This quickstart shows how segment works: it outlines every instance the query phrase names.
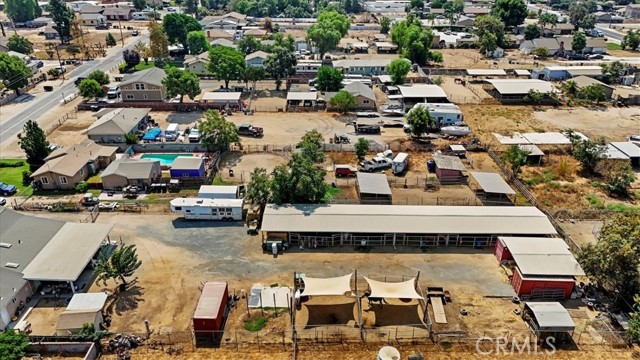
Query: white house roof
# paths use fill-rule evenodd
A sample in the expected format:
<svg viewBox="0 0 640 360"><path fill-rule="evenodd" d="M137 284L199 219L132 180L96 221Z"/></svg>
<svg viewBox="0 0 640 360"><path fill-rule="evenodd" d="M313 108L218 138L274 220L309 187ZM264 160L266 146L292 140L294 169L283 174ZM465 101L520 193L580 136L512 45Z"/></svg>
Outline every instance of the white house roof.
<svg viewBox="0 0 640 360"><path fill-rule="evenodd" d="M266 59L270 54L266 52L262 51L257 51L247 55L246 54L245 61L247 61L251 60L255 58L259 58Z"/></svg>
<svg viewBox="0 0 640 360"><path fill-rule="evenodd" d="M530 90L535 90L544 93L557 92L556 88L549 82L537 79L490 79L485 81L493 85L497 92L503 95L523 95L529 93Z"/></svg>
<svg viewBox="0 0 640 360"><path fill-rule="evenodd" d="M629 160L629 156L628 156L623 152L621 151L616 147L611 144L607 144L605 150L604 157L609 158L607 159L625 160Z"/></svg>
<svg viewBox="0 0 640 360"><path fill-rule="evenodd" d="M440 87L436 85L424 84L415 84L411 86L397 86L403 98L447 98L445 91Z"/></svg>
<svg viewBox="0 0 640 360"><path fill-rule="evenodd" d="M544 235L557 234L555 229L544 213L534 207L515 207L439 206L375 205L305 205L299 204L280 206L269 204L265 210L262 226L262 231L275 232L329 232L360 233L401 233L424 234L497 234Z"/></svg>
<svg viewBox="0 0 640 360"><path fill-rule="evenodd" d="M297 100L301 101L308 100L317 100L317 96L318 96L317 92L288 92L287 95L287 100Z"/></svg>
<svg viewBox="0 0 640 360"><path fill-rule="evenodd" d="M359 191L361 193L383 195L391 195L391 191L386 175L382 174L373 174L362 172L357 172L357 179Z"/></svg>
<svg viewBox="0 0 640 360"><path fill-rule="evenodd" d="M496 173L482 172L470 172L471 176L473 176L476 181L480 186L486 193L505 194L515 194L515 192L500 175Z"/></svg>
<svg viewBox="0 0 640 360"><path fill-rule="evenodd" d="M466 71L468 75L473 76L505 76L507 75L504 69L467 69Z"/></svg>
<svg viewBox="0 0 640 360"><path fill-rule="evenodd" d="M231 101L235 102L239 101L242 94L241 92L206 92L202 95L200 100L205 101Z"/></svg>

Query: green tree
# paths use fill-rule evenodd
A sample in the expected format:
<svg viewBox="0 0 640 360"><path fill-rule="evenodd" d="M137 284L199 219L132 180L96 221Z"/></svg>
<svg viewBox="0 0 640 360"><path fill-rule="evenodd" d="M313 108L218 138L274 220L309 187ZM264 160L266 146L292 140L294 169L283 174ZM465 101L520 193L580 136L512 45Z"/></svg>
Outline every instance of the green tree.
<svg viewBox="0 0 640 360"><path fill-rule="evenodd" d="M167 90L167 95L171 98L180 95L180 104L182 104L184 96L187 95L191 100L195 100L196 96L200 94L201 90L198 76L189 71L167 66L165 69L166 75L162 82L165 86Z"/></svg>
<svg viewBox="0 0 640 360"><path fill-rule="evenodd" d="M8 17L15 23L21 23L25 22L30 21L42 15L42 10L38 5L36 0L6 0L5 3L4 10Z"/></svg>
<svg viewBox="0 0 640 360"><path fill-rule="evenodd" d="M427 64L431 57L430 49L433 41L433 33L431 29L422 27L420 21L411 13L407 19L399 22L394 25L391 30L391 36L392 40L399 48L402 55L413 63L416 63L422 66Z"/></svg>
<svg viewBox="0 0 640 360"><path fill-rule="evenodd" d="M585 29L590 29L594 27L596 20L595 15L591 14L592 12L596 11L596 5L595 1L589 0L591 1L578 2L574 2L569 6L568 13L569 19L571 23L575 26L575 30L581 27Z"/></svg>
<svg viewBox="0 0 640 360"><path fill-rule="evenodd" d="M607 219L601 229L596 243L582 246L578 253L578 260L588 277L593 281L611 291L619 294L622 300L630 301L638 292L640 287L640 275L639 271L640 261L640 211L618 213Z"/></svg>
<svg viewBox="0 0 640 360"><path fill-rule="evenodd" d="M273 51L266 59L264 63L265 71L267 73L276 81L276 90L279 90L283 79L287 77L295 74L295 67L297 63L297 60L294 52L287 48L279 46L273 47Z"/></svg>
<svg viewBox="0 0 640 360"><path fill-rule="evenodd" d="M188 50L187 36L189 32L202 30L202 27L196 19L186 14L180 13L171 13L163 17L162 27L167 35L168 41L173 44L178 43L182 45L185 50Z"/></svg>
<svg viewBox="0 0 640 360"><path fill-rule="evenodd" d="M605 181L604 188L610 196L621 197L625 198L629 196L629 191L635 179L635 173L628 162L622 162L614 160L604 159L598 163L595 168L595 172L602 176Z"/></svg>
<svg viewBox="0 0 640 360"><path fill-rule="evenodd" d="M9 50L28 55L33 52L33 43L26 39L28 38L15 34L8 38L6 45Z"/></svg>
<svg viewBox="0 0 640 360"><path fill-rule="evenodd" d="M411 0L409 5L409 9L413 10L414 9L421 11L424 9L424 1L422 0Z"/></svg>
<svg viewBox="0 0 640 360"><path fill-rule="evenodd" d="M449 21L450 25L451 26L455 25L463 12L464 8L464 0L449 0L443 5L444 13L446 17Z"/></svg>
<svg viewBox="0 0 640 360"><path fill-rule="evenodd" d="M482 39L486 33L492 33L496 38L497 47L498 46L504 47L504 41L505 25L499 17L495 16L486 15L484 16L480 16L475 19L474 22L475 33L479 39Z"/></svg>
<svg viewBox="0 0 640 360"><path fill-rule="evenodd" d="M325 195L328 187L324 180L326 174L325 170L315 165L312 160L307 157L303 154L294 153L289 164L290 169L288 181L291 192L291 203L317 203L321 201Z"/></svg>
<svg viewBox="0 0 640 360"><path fill-rule="evenodd" d="M228 121L216 110L210 110L203 113L203 116L198 123L198 128L202 134L202 142L210 149L222 150L223 151L228 149L230 144L241 142L236 130L236 127L233 123Z"/></svg>
<svg viewBox="0 0 640 360"><path fill-rule="evenodd" d="M622 40L621 45L622 49L637 50L640 45L640 31L638 30L630 29L625 35Z"/></svg>
<svg viewBox="0 0 640 360"><path fill-rule="evenodd" d="M78 91L79 95L83 97L88 99L92 98L96 98L104 96L105 92L103 87L96 80L90 79L83 79L78 86Z"/></svg>
<svg viewBox="0 0 640 360"><path fill-rule="evenodd" d="M197 55L209 50L210 45L203 31L193 31L188 33L187 37L187 41L189 53L193 55Z"/></svg>
<svg viewBox="0 0 640 360"><path fill-rule="evenodd" d="M593 14L587 14L582 20L580 24L580 27L586 30L595 28L596 22L597 24L597 19L595 15Z"/></svg>
<svg viewBox="0 0 640 360"><path fill-rule="evenodd" d="M496 35L492 33L487 32L480 38L479 45L478 43L480 52L484 55L493 53L497 48L498 46L498 41Z"/></svg>
<svg viewBox="0 0 640 360"><path fill-rule="evenodd" d="M528 13L526 3L522 0L496 0L496 1L492 9L492 14L500 18L507 28L512 28L522 24L526 18Z"/></svg>
<svg viewBox="0 0 640 360"><path fill-rule="evenodd" d="M433 9L442 9L446 0L434 0L430 2L430 8Z"/></svg>
<svg viewBox="0 0 640 360"><path fill-rule="evenodd" d="M582 52L586 46L586 40L587 42L586 36L584 32L578 31L573 33L572 46L573 51L578 52Z"/></svg>
<svg viewBox="0 0 640 360"><path fill-rule="evenodd" d="M521 166L522 166L526 163L527 157L530 153L530 152L522 148L517 145L512 145L506 152L501 155L501 160L509 164L513 173L517 175L519 171Z"/></svg>
<svg viewBox="0 0 640 360"><path fill-rule="evenodd" d="M54 23L53 27L58 33L60 37L62 44L68 43L71 37L71 25L75 16L73 10L69 7L66 4L63 0L50 0L49 4L50 8L50 14Z"/></svg>
<svg viewBox="0 0 640 360"><path fill-rule="evenodd" d="M308 158L314 163L322 163L325 158L323 146L324 144L324 138L316 129L309 131L308 130L302 138L299 144L299 148L301 149L301 153Z"/></svg>
<svg viewBox="0 0 640 360"><path fill-rule="evenodd" d="M80 341L89 342L94 342L99 340L109 332L105 331L96 331L94 323L85 323L77 334L74 335L73 338Z"/></svg>
<svg viewBox="0 0 640 360"><path fill-rule="evenodd" d="M217 80L225 82L225 88L228 88L229 82L231 80L236 80L241 79L244 71L245 65L244 55L239 51L229 47L221 46L216 46L209 51L209 59L208 70L215 76Z"/></svg>
<svg viewBox="0 0 640 360"><path fill-rule="evenodd" d="M606 148L600 144L590 140L584 140L580 140L574 141L572 154L581 164L584 171L588 173L593 173L598 163L604 158L605 154Z"/></svg>
<svg viewBox="0 0 640 360"><path fill-rule="evenodd" d="M380 32L383 34L388 34L390 30L391 26L391 20L387 17L382 17L380 20Z"/></svg>
<svg viewBox="0 0 640 360"><path fill-rule="evenodd" d="M435 124L435 120L430 114L427 108L419 106L414 106L409 112L407 116L407 123L411 126L411 130L412 134L419 137L423 134L428 132Z"/></svg>
<svg viewBox="0 0 640 360"><path fill-rule="evenodd" d="M528 24L525 28L525 30L524 34L525 40L531 40L540 37L540 29L537 24Z"/></svg>
<svg viewBox="0 0 640 360"><path fill-rule="evenodd" d="M32 72L20 58L16 56L11 56L6 52L0 52L0 79L6 88L13 90L19 95L19 89L29 84L29 81L32 76Z"/></svg>
<svg viewBox="0 0 640 360"><path fill-rule="evenodd" d="M559 21L559 20L556 14L552 13L545 12L545 13L540 14L538 18L538 23L540 27L540 28L544 28L547 25L551 25L551 27L555 27Z"/></svg>
<svg viewBox="0 0 640 360"><path fill-rule="evenodd" d="M337 108L341 113L346 114L355 107L356 103L356 99L350 92L341 89L338 93L331 98L330 103L331 106Z"/></svg>
<svg viewBox="0 0 640 360"><path fill-rule="evenodd" d="M562 86L562 91L566 94L570 96L575 96L577 95L579 90L576 82L572 80L567 80Z"/></svg>
<svg viewBox="0 0 640 360"><path fill-rule="evenodd" d="M0 333L0 359L7 360L21 360L25 355L26 350L29 344L29 338L25 333L11 330L7 330Z"/></svg>
<svg viewBox="0 0 640 360"><path fill-rule="evenodd" d="M532 56L533 55L541 59L545 59L549 56L549 52L547 48L541 47L537 47L539 48L535 48L532 52Z"/></svg>
<svg viewBox="0 0 640 360"><path fill-rule="evenodd" d="M527 103L534 104L540 104L544 98L544 94L541 92L534 89L530 89L528 93L524 98L523 100Z"/></svg>
<svg viewBox="0 0 640 360"><path fill-rule="evenodd" d="M132 276L135 271L141 266L142 262L138 259L136 246L132 244L130 245L125 245L115 250L110 258L105 252L101 252L98 263L94 269L94 273L97 277L97 281L106 281L112 279L120 279L122 286L126 287L127 285L126 277Z"/></svg>
<svg viewBox="0 0 640 360"><path fill-rule="evenodd" d="M118 43L117 42L114 36L110 33L108 33L105 38L106 46L114 46Z"/></svg>
<svg viewBox="0 0 640 360"><path fill-rule="evenodd" d="M273 170L270 184L271 199L275 204L279 205L290 202L291 196L291 192L289 180L291 175L289 169L286 165L278 165Z"/></svg>
<svg viewBox="0 0 640 360"><path fill-rule="evenodd" d="M411 63L405 59L395 59L388 65L386 70L388 74L390 74L392 81L394 85L404 85L407 75L411 69Z"/></svg>
<svg viewBox="0 0 640 360"><path fill-rule="evenodd" d="M599 103L606 100L607 98L603 88L600 84L591 84L580 89L578 93L580 97L589 101L593 101Z"/></svg>
<svg viewBox="0 0 640 360"><path fill-rule="evenodd" d="M325 91L334 92L339 91L343 87L342 82L344 77L342 73L338 70L332 67L328 66L321 66L317 74L317 81L316 88L321 91Z"/></svg>
<svg viewBox="0 0 640 360"><path fill-rule="evenodd" d="M244 69L242 79L248 84L249 82L252 83L252 90L255 90L256 86L256 82L264 79L266 74L264 67L255 67L251 66Z"/></svg>
<svg viewBox="0 0 640 360"><path fill-rule="evenodd" d="M136 136L136 134L129 132L131 133L128 133L124 134L125 143L129 145L138 144L140 139Z"/></svg>
<svg viewBox="0 0 640 360"><path fill-rule="evenodd" d="M363 160L370 148L370 144L368 140L364 138L358 138L357 142L355 144L355 151L358 158Z"/></svg>
<svg viewBox="0 0 640 360"><path fill-rule="evenodd" d="M625 71L624 65L619 61L616 60L608 64L602 64L601 66L603 74L603 81L609 84L619 83L620 77L624 75Z"/></svg>
<svg viewBox="0 0 640 360"><path fill-rule="evenodd" d="M198 15L198 0L184 0L184 5L185 13L190 14L194 14L197 19Z"/></svg>
<svg viewBox="0 0 640 360"><path fill-rule="evenodd" d="M108 74L100 70L96 70L87 75L87 79L92 79L99 83L101 85L107 85L110 83L110 79Z"/></svg>
<svg viewBox="0 0 640 360"><path fill-rule="evenodd" d="M307 34L307 38L318 47L321 57L322 58L326 52L335 49L341 38L345 36L348 32L350 20L344 15L336 11L324 11L319 14L317 22L308 29Z"/></svg>
<svg viewBox="0 0 640 360"><path fill-rule="evenodd" d="M23 132L18 135L18 143L23 151L25 152L27 158L27 162L33 167L41 165L45 163L44 159L51 153L49 141L47 141L45 133L34 120L28 120L23 127Z"/></svg>
<svg viewBox="0 0 640 360"><path fill-rule="evenodd" d="M634 307L633 305L634 312L630 316L629 323L629 327L627 331L627 336L631 341L635 341L636 343L640 342L640 295L636 295L634 298Z"/></svg>
<svg viewBox="0 0 640 360"><path fill-rule="evenodd" d="M134 45L133 49L138 55L144 59L146 65L149 61L149 57L151 56L150 50L146 43L144 42L139 42Z"/></svg>
<svg viewBox="0 0 640 360"><path fill-rule="evenodd" d="M69 44L65 50L65 51L75 59L77 55L81 53L81 51L79 47L75 45L71 44L70 45Z"/></svg>
<svg viewBox="0 0 640 360"><path fill-rule="evenodd" d="M247 185L247 192L245 197L247 201L251 202L253 204L257 204L263 207L268 203L270 196L270 187L271 181L266 171L266 169L262 168L255 168L251 174L250 179Z"/></svg>
<svg viewBox="0 0 640 360"><path fill-rule="evenodd" d="M133 0L133 5L136 10L140 12L141 11L145 9L147 5L146 0Z"/></svg>
<svg viewBox="0 0 640 360"><path fill-rule="evenodd" d="M443 61L443 56L441 52L437 51L430 51L429 58L430 61L434 63L442 63Z"/></svg>
<svg viewBox="0 0 640 360"><path fill-rule="evenodd" d="M169 43L167 35L161 25L153 21L152 20L149 24L150 37L149 54L151 58L153 58L156 64L164 62L165 59L169 58L168 47Z"/></svg>
<svg viewBox="0 0 640 360"><path fill-rule="evenodd" d="M238 46L238 50L241 51L244 55L248 55L257 51L263 50L260 42L257 38L250 36L245 36L239 41Z"/></svg>

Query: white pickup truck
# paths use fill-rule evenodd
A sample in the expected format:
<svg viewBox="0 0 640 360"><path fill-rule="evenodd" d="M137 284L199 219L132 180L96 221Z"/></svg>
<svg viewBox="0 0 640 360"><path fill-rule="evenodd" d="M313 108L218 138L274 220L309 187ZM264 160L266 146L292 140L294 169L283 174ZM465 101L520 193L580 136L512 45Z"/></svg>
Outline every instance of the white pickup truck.
<svg viewBox="0 0 640 360"><path fill-rule="evenodd" d="M373 172L373 171L385 169L392 167L392 160L386 157L377 156L372 159L367 161L360 162L361 171Z"/></svg>

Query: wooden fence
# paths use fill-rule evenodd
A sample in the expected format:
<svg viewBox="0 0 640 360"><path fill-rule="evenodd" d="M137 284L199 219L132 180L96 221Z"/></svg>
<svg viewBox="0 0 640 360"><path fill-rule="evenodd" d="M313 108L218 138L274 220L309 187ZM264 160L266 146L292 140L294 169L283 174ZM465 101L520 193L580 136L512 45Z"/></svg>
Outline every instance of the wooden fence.
<svg viewBox="0 0 640 360"><path fill-rule="evenodd" d="M53 132L63 124L69 119L77 119L77 111L72 111L74 112L67 113L53 123L53 125L47 128L45 132L46 132L46 135L50 135Z"/></svg>

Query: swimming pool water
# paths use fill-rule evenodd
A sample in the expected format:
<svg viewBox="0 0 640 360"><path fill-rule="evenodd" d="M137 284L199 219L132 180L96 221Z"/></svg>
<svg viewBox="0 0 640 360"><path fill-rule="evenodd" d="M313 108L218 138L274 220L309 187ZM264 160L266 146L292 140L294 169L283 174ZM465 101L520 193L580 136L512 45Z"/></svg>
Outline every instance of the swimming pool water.
<svg viewBox="0 0 640 360"><path fill-rule="evenodd" d="M140 157L143 159L147 159L159 161L161 166L171 166L176 158L180 156L188 156L190 155L180 154L173 154L170 153L166 154L144 154Z"/></svg>

